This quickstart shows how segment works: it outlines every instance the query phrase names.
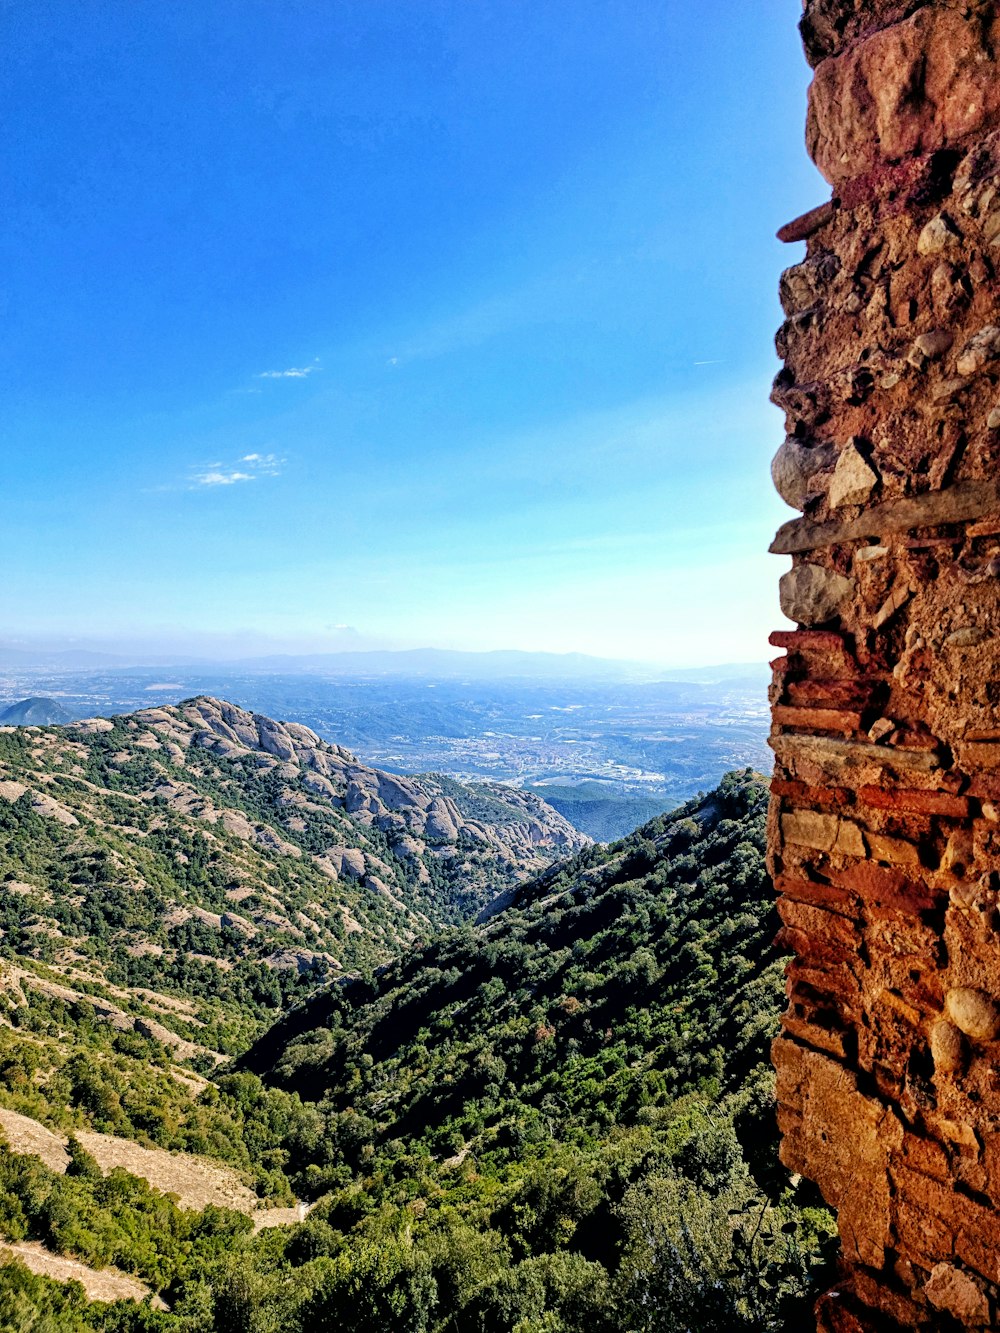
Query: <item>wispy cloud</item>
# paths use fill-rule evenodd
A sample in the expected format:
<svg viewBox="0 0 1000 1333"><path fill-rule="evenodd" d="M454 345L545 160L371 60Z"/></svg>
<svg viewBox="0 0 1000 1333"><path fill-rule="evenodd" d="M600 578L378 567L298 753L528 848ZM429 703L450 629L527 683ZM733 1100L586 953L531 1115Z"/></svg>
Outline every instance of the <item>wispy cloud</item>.
<svg viewBox="0 0 1000 1333"><path fill-rule="evenodd" d="M235 470L224 472L217 469L195 474L192 480L195 485L204 486L230 485L253 480L253 474Z"/></svg>
<svg viewBox="0 0 1000 1333"><path fill-rule="evenodd" d="M269 371L258 373L257 379L305 379L320 368L319 358L315 358L311 364L301 367L290 367L286 369Z"/></svg>
<svg viewBox="0 0 1000 1333"><path fill-rule="evenodd" d="M253 452L242 456L233 464L218 462L207 464L193 471L189 479L190 488L227 486L250 482L261 478L279 476L285 459L274 453Z"/></svg>
<svg viewBox="0 0 1000 1333"><path fill-rule="evenodd" d="M255 476L275 476L279 474L282 467L286 460L272 452L264 454L255 452L244 455L239 461L249 467Z"/></svg>

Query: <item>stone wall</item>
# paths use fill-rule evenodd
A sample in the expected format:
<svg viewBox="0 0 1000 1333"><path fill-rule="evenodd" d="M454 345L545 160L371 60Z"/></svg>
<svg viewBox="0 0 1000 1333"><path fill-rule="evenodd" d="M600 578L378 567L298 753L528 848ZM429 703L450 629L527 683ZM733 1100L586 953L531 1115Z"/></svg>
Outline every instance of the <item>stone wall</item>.
<svg viewBox="0 0 1000 1333"><path fill-rule="evenodd" d="M798 628L774 633L773 746L776 758L769 842L789 963L788 1008L774 1051L785 1164L816 1181L839 1218L845 1279L817 1307L823 1330L996 1328L1000 1322L1000 589L1000 4L938 0L807 0L802 30L814 74L808 114L807 144L834 197L782 231L782 239L806 242L806 258L783 274L779 353L785 362L772 396L787 416L787 437L772 468L778 491L802 516L783 525L771 549L792 559L780 583L781 610Z"/></svg>

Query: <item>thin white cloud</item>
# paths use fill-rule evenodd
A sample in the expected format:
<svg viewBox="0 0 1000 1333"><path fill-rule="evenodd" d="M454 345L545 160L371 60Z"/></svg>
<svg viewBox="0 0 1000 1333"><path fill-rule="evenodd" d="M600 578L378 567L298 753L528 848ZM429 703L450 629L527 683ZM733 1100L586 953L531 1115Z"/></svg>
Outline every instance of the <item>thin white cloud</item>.
<svg viewBox="0 0 1000 1333"><path fill-rule="evenodd" d="M264 454L254 452L242 456L239 462L248 466L256 476L274 476L279 475L281 468L286 460L273 452Z"/></svg>
<svg viewBox="0 0 1000 1333"><path fill-rule="evenodd" d="M229 485L254 480L253 474L235 470L227 472L214 470L196 474L192 479L195 485L206 486Z"/></svg>
<svg viewBox="0 0 1000 1333"><path fill-rule="evenodd" d="M242 456L232 464L217 462L205 465L191 473L189 479L190 488L228 486L280 475L285 459L273 452L267 453L252 452Z"/></svg>
<svg viewBox="0 0 1000 1333"><path fill-rule="evenodd" d="M259 373L257 378L264 379L301 379L306 378L320 368L319 358L316 358L310 365L302 367L291 367L281 370L275 370Z"/></svg>

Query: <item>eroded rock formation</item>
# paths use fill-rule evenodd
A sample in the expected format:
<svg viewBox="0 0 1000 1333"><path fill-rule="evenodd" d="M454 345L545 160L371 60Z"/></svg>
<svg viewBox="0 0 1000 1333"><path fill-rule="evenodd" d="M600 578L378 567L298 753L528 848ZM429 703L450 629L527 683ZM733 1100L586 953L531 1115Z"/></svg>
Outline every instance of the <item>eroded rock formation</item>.
<svg viewBox="0 0 1000 1333"><path fill-rule="evenodd" d="M779 353L785 361L772 395L787 417L787 436L773 467L778 492L804 515L782 526L771 549L793 559L781 582L781 608L798 627L774 634L773 741L775 755L770 844L789 963L788 1008L774 1052L785 1163L816 1181L839 1218L845 1278L817 1307L822 1330L995 1328L1000 1318L1000 424L1000 5L942 0L807 0L802 30L814 74L806 132L810 150L834 197L782 231L783 240L806 241L806 258L783 274Z"/></svg>

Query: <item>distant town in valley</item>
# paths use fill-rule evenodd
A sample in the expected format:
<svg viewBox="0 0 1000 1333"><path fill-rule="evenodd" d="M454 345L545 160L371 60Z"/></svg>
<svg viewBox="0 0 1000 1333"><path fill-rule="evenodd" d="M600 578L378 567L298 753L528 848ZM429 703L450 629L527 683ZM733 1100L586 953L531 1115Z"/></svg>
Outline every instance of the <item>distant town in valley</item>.
<svg viewBox="0 0 1000 1333"><path fill-rule="evenodd" d="M438 772L460 780L501 782L535 791L584 831L601 841L622 836L648 819L714 786L726 771L747 768L768 772L766 666L757 664L665 671L579 657L565 659L543 654L435 654L381 653L287 662L182 666L90 666L43 659L20 663L0 658L0 711L24 699L48 699L59 707L53 721L115 714L210 694L263 714L306 724L324 739L347 747L365 762L398 773Z"/></svg>

